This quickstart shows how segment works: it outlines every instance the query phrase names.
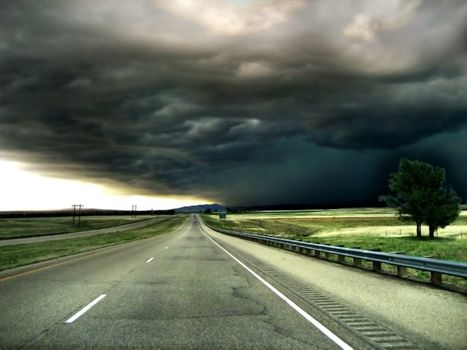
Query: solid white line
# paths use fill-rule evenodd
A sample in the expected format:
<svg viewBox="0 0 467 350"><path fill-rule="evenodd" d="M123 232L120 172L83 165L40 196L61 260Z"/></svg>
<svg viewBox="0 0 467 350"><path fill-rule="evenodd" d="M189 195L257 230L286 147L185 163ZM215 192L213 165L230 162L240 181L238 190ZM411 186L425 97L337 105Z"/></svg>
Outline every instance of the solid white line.
<svg viewBox="0 0 467 350"><path fill-rule="evenodd" d="M101 295L86 306L66 321L65 323L72 323L95 305L101 300L106 297L106 294L103 294Z"/></svg>
<svg viewBox="0 0 467 350"><path fill-rule="evenodd" d="M151 262L154 258L155 257L152 257L145 262L147 263Z"/></svg>
<svg viewBox="0 0 467 350"><path fill-rule="evenodd" d="M261 282L283 300L309 322L312 324L335 343L342 349L347 350L353 350L353 348L346 343L328 329L287 297L265 280L248 267L237 258L230 253L205 233L203 231L203 234L233 259L243 267Z"/></svg>

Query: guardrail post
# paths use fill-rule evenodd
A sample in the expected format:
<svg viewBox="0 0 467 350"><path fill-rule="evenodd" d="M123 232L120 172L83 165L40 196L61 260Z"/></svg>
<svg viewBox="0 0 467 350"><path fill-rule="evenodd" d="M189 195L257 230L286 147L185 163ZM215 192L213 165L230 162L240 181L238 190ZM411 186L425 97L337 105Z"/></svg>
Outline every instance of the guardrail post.
<svg viewBox="0 0 467 350"><path fill-rule="evenodd" d="M360 258L355 258L354 256L353 261L354 266L359 267L363 266L362 265L362 259Z"/></svg>
<svg viewBox="0 0 467 350"><path fill-rule="evenodd" d="M400 266L398 264L397 269L397 275L400 277L404 277L404 276L406 272L406 267Z"/></svg>
<svg viewBox="0 0 467 350"><path fill-rule="evenodd" d="M432 271L431 274L431 284L439 286L443 285L442 284L442 274L440 272L436 272Z"/></svg>
<svg viewBox="0 0 467 350"><path fill-rule="evenodd" d="M396 266L397 270L397 276L402 277L406 274L407 268L403 266L398 265ZM403 251L398 251L393 253L396 253L394 254L405 255L405 252Z"/></svg>
<svg viewBox="0 0 467 350"><path fill-rule="evenodd" d="M373 261L373 271L380 272L381 270L381 262L375 261ZM374 248L376 249L371 249L371 251L379 252L382 250L378 248Z"/></svg>
<svg viewBox="0 0 467 350"><path fill-rule="evenodd" d="M325 252L325 258L328 259L330 258L330 253L329 252ZM323 243L323 245L326 245L327 246L331 244L327 243Z"/></svg>
<svg viewBox="0 0 467 350"><path fill-rule="evenodd" d="M338 263L345 264L345 255L335 254L337 255ZM338 247L346 247L343 245L335 245Z"/></svg>

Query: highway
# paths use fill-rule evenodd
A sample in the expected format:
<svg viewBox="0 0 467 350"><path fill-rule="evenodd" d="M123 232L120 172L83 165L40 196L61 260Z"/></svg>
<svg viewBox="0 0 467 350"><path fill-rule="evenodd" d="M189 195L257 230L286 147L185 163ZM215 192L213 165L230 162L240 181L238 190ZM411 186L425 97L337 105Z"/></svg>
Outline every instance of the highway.
<svg viewBox="0 0 467 350"><path fill-rule="evenodd" d="M48 241L86 237L107 233L119 232L142 228L151 225L167 218L167 216L163 216L150 219L142 220L127 224L100 229L65 233L33 236L32 237L18 238L4 239L0 240L0 246L15 245L19 244L34 243Z"/></svg>
<svg viewBox="0 0 467 350"><path fill-rule="evenodd" d="M213 232L192 217L173 233L112 247L80 257L58 262L36 270L32 268L17 275L0 278L0 349L126 348L177 349L420 349L460 349L466 345L466 298L460 295L308 258Z"/></svg>

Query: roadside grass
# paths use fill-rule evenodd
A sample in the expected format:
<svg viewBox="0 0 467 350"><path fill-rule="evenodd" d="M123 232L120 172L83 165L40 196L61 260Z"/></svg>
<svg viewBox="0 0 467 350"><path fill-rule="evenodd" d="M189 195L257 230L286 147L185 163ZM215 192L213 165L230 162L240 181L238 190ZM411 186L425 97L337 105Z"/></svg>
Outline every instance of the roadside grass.
<svg viewBox="0 0 467 350"><path fill-rule="evenodd" d="M462 236L439 237L434 240L423 239L419 240L412 236L388 236L372 233L371 227L380 226L399 226L405 224L393 217L360 217L356 218L350 217L288 219L247 219L241 220L231 215L232 219L220 220L214 216L202 215L205 221L214 227L274 236L278 236L320 244L341 245L347 247L358 247L369 250L374 249L379 249L384 252L403 252L407 255L418 256L427 256L439 259L467 262L467 233ZM369 228L366 232L340 234L339 230L358 227ZM463 225L467 224L467 216L458 218L454 224ZM325 236L319 236L323 232L333 232ZM408 227L415 229L412 224L407 224Z"/></svg>
<svg viewBox="0 0 467 350"><path fill-rule="evenodd" d="M412 256L427 257L438 259L467 262L467 239L445 238L438 238L434 240L429 240L424 237L420 240L413 236L407 237L397 237L365 236L355 236L351 235L347 236L339 235L340 236L317 237L308 237L302 241L313 243L335 245L333 246L341 245L349 248L353 247L368 250L378 249L384 252L397 252Z"/></svg>
<svg viewBox="0 0 467 350"><path fill-rule="evenodd" d="M49 235L67 233L99 229L122 225L153 218L153 216L142 216L136 219L126 216L82 216L80 225L73 225L71 217L55 217L33 218L24 218L0 219L0 239L20 238L45 235Z"/></svg>
<svg viewBox="0 0 467 350"><path fill-rule="evenodd" d="M180 225L186 220L186 216L177 215L163 218L159 221L149 226L138 229L113 233L101 234L89 237L66 239L35 243L1 246L0 263L0 271L16 267L79 253L96 249L108 246L151 237L163 234L170 232Z"/></svg>
<svg viewBox="0 0 467 350"><path fill-rule="evenodd" d="M281 216L285 217L290 216L303 216L307 217L314 216L347 216L386 215L394 215L395 211L390 208L343 208L341 209L323 209L301 210L297 210L257 211L251 211L240 214L239 215L249 216L250 215L258 217L258 216L265 217L274 217Z"/></svg>
<svg viewBox="0 0 467 350"><path fill-rule="evenodd" d="M219 220L212 216L203 215L203 218L212 224L222 228L236 230L245 230L249 232L291 237L294 236L302 237L317 234L322 232L333 231L345 228L380 226L394 226L401 225L401 222L394 217L331 217L325 218L321 217L315 218L311 217L301 218L283 218L261 219L243 218L239 216L232 216L227 220Z"/></svg>
<svg viewBox="0 0 467 350"><path fill-rule="evenodd" d="M383 226L400 226L405 224L394 217L381 217L377 216L367 217L335 217L331 215L327 218L314 218L310 216L302 218L289 218L279 217L255 219L251 215L243 218L239 215L230 215L227 220L220 220L213 215L203 215L203 220L213 227L273 236L279 236L313 243L371 250L377 249L383 252L403 253L407 255L463 262L467 262L467 234L447 237L439 237L433 240L424 237L420 240L412 235L387 236L372 232L372 227ZM429 272L407 269L405 273L406 277L420 281L429 281L430 277ZM466 290L467 280L460 278L444 275L443 282ZM391 265L383 264L382 268L386 273L395 274L397 269ZM452 225L467 225L467 216L462 215ZM351 233L343 231L347 228L362 228L361 232ZM364 260L361 265L371 271L372 263ZM347 264L353 264L353 258L345 258ZM337 257L332 255L330 260L337 261ZM407 223L406 225L414 230L413 224ZM319 236L324 232L330 232L329 234ZM292 211L286 214L292 217Z"/></svg>

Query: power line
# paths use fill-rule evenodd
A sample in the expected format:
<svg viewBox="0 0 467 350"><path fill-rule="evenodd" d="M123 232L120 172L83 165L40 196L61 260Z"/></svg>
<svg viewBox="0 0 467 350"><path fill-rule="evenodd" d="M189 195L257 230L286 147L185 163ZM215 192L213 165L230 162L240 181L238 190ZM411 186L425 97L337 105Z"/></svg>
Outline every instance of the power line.
<svg viewBox="0 0 467 350"><path fill-rule="evenodd" d="M84 206L80 204L74 204L73 206L72 204L73 210L73 225L75 225L75 218L77 215L78 219L78 226L80 225L81 209Z"/></svg>

